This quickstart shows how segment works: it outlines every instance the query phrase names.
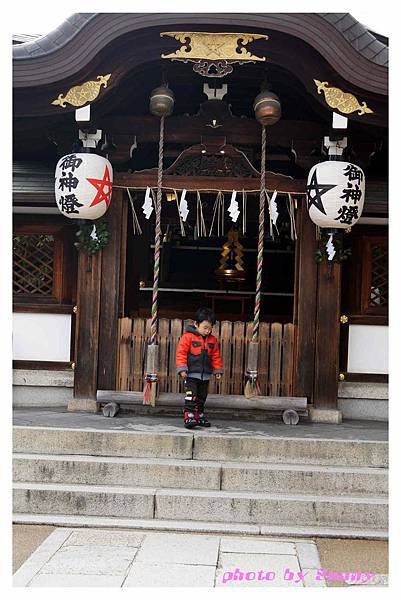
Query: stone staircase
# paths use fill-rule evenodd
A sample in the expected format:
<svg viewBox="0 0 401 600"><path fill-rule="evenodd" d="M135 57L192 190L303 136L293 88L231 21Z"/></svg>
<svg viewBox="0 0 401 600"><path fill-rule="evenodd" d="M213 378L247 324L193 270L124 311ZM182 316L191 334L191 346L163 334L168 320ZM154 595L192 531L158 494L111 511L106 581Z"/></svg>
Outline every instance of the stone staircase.
<svg viewBox="0 0 401 600"><path fill-rule="evenodd" d="M387 538L387 442L381 441L310 438L259 435L251 432L247 435L232 435L202 430L164 433L160 432L19 426L14 429L14 522L177 530L284 535Z"/></svg>

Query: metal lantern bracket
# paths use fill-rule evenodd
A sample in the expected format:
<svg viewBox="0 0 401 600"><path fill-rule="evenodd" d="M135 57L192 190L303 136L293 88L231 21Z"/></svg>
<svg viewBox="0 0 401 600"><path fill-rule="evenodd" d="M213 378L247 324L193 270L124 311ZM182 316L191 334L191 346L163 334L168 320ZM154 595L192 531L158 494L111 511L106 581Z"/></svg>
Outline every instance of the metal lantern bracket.
<svg viewBox="0 0 401 600"><path fill-rule="evenodd" d="M84 148L96 148L102 136L102 130L98 129L93 129L87 128L89 129L79 129L79 138L82 142Z"/></svg>

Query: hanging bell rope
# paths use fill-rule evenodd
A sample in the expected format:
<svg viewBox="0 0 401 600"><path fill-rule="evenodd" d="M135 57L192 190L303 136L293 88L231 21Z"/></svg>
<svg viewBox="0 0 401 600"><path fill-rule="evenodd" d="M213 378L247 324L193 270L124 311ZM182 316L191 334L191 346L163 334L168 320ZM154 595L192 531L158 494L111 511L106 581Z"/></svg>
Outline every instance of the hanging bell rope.
<svg viewBox="0 0 401 600"><path fill-rule="evenodd" d="M157 194L155 201L155 227L154 270L151 315L151 331L150 342L147 349L146 371L143 403L154 406L156 402L157 391L158 351L157 339L158 321L158 300L159 284L160 262L161 238L161 218L162 196L163 164L164 142L164 133L165 117L172 113L174 104L174 95L168 87L164 85L152 91L150 102L150 111L152 114L160 117L159 151L158 160Z"/></svg>
<svg viewBox="0 0 401 600"><path fill-rule="evenodd" d="M255 296L254 313L252 333L252 339L248 347L247 370L245 376L245 387L244 394L246 398L251 398L260 394L260 387L257 379L258 367L259 333L262 278L264 243L264 218L266 198L265 181L266 149L266 127L262 125L261 160L261 183L259 203L259 216L258 239L257 258L256 281Z"/></svg>
<svg viewBox="0 0 401 600"><path fill-rule="evenodd" d="M262 126L261 139L261 163L259 205L259 217L258 238L256 280L254 314L252 333L252 338L248 346L247 367L245 375L245 385L244 394L246 398L252 398L260 394L260 389L258 379L259 328L260 322L260 313L262 282L264 239L265 207L267 193L266 186L266 140L267 136L266 131L266 126L275 124L281 118L281 108L279 99L276 95L264 89L256 98L254 104L255 117Z"/></svg>
<svg viewBox="0 0 401 600"><path fill-rule="evenodd" d="M164 130L164 122L165 118L163 115L160 119L160 128L159 149L158 168L157 191L156 199L155 222L155 237L154 260L153 290L152 295L151 322L151 333L150 344L155 344L157 335L158 307L159 274L160 270L161 227L161 219L162 191L161 186L162 182L163 160Z"/></svg>

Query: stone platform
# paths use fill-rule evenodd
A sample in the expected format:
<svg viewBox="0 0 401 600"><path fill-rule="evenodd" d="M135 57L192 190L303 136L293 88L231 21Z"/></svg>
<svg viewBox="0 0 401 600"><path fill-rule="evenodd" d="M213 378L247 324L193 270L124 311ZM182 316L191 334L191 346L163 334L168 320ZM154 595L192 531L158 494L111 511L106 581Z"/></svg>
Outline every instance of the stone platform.
<svg viewBox="0 0 401 600"><path fill-rule="evenodd" d="M388 424L384 422L348 420L344 420L342 424L330 424L302 422L295 426L287 426L279 419L262 422L242 421L234 421L218 419L213 421L211 429L193 430L191 434L219 433L240 436L246 435L268 437L294 437L298 439L321 439L367 441L388 441ZM181 414L176 417L160 416L136 416L120 413L112 419L104 417L102 413L92 414L83 412L75 413L68 412L66 408L43 409L39 408L16 408L13 412L13 424L20 426L53 427L62 428L97 429L115 431L129 431L189 433L183 426Z"/></svg>
<svg viewBox="0 0 401 600"><path fill-rule="evenodd" d="M161 529L173 531L238 532L256 535L310 535L385 539L387 535L387 427L385 423L351 421L338 425L307 423L290 426L277 422L236 422L216 420L209 429L186 430L181 424L181 417L118 416L110 420L101 414L72 413L62 410L19 409L14 414L14 522L77 526Z"/></svg>

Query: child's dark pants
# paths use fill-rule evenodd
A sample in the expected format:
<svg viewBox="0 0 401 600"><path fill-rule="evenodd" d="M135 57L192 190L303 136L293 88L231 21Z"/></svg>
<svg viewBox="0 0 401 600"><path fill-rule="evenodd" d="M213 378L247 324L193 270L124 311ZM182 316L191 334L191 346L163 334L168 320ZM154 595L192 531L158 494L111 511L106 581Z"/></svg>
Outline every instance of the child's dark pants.
<svg viewBox="0 0 401 600"><path fill-rule="evenodd" d="M186 395L184 401L184 409L192 413L197 405L199 413L202 413L204 409L204 405L207 397L209 381L207 380L202 380L195 378L187 377L184 382L184 387ZM187 392L192 392L192 396L190 393Z"/></svg>

